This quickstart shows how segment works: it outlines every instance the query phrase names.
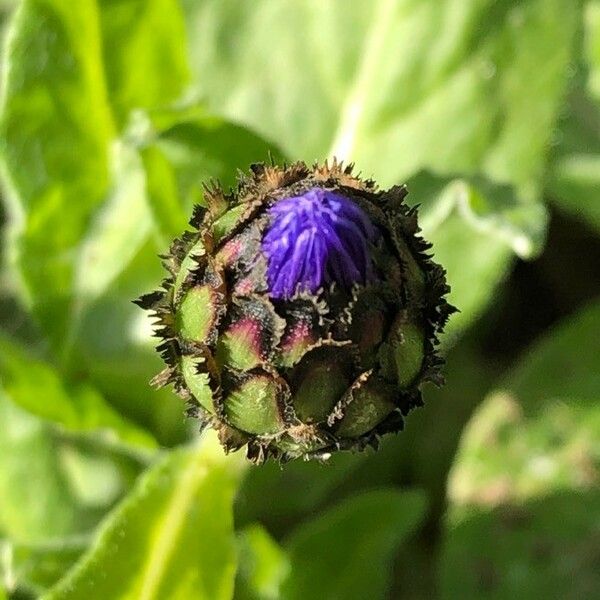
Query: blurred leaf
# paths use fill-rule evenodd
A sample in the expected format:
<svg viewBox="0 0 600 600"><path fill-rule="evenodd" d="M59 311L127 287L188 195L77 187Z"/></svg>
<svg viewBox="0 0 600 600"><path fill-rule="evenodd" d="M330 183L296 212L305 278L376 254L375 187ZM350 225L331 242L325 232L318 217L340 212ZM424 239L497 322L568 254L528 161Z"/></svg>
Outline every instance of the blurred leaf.
<svg viewBox="0 0 600 600"><path fill-rule="evenodd" d="M7 538L0 541L0 573L11 591L40 593L56 583L76 561L92 540L91 530L108 509L128 490L139 475L142 466L139 461L117 451L96 446L88 439L83 442L62 437L46 427L44 431L53 444L52 450L56 457L56 470L64 484L73 504L84 518L80 523L73 521L73 533L78 535L43 536L33 541L23 541ZM14 512L30 510L32 502L36 502L37 480L31 483L32 499L12 508ZM53 507L48 505L45 517L50 520L54 517ZM47 452L46 448L39 446L40 452ZM34 453L29 461L36 459Z"/></svg>
<svg viewBox="0 0 600 600"><path fill-rule="evenodd" d="M0 530L13 540L25 543L37 543L46 539L83 532L91 528L95 521L93 512L80 504L62 464L62 452L64 445L47 424L17 407L0 391L0 489Z"/></svg>
<svg viewBox="0 0 600 600"><path fill-rule="evenodd" d="M271 156L275 161L282 162L285 158L275 143L256 134L252 130L210 113L202 105L190 105L170 109L156 110L149 113L150 124L145 145L155 145L160 148L176 169L182 181L181 189L185 190L195 184L199 177L217 179L226 189L237 184L239 171L247 171L248 166L254 162L268 161Z"/></svg>
<svg viewBox="0 0 600 600"><path fill-rule="evenodd" d="M64 0L26 0L19 9L11 29L5 66L7 78L0 130L3 157L11 201L13 256L25 290L41 323L56 346L70 350L85 300L100 294L136 253L150 232L151 216L145 200L145 181L141 164L132 150L118 144L112 151L112 165L109 161L109 148L117 136L107 94L114 105L121 124L132 108L158 106L178 96L187 77L184 28L179 7L175 0L103 0L100 12L95 0L85 0L74 5Z"/></svg>
<svg viewBox="0 0 600 600"><path fill-rule="evenodd" d="M600 373L598 369L600 317L600 303L596 302L545 336L520 360L518 365L478 409L463 436L461 447L450 479L449 495L460 513L460 505L471 503L492 505L514 498L523 498L550 493L558 489L581 489L597 484L600 470Z"/></svg>
<svg viewBox="0 0 600 600"><path fill-rule="evenodd" d="M7 587L11 590L24 588L38 594L44 591L58 581L64 574L76 561L87 546L90 540L86 537L60 539L34 544L14 544L8 541L0 542L0 553L3 557L0 566L0 576L3 581L11 583Z"/></svg>
<svg viewBox="0 0 600 600"><path fill-rule="evenodd" d="M543 597L583 599L593 597L600 583L597 570L598 554L600 496L594 490L600 474L600 376L597 367L600 345L597 334L600 327L600 303L596 302L552 330L534 345L477 410L462 437L461 446L451 473L448 493L451 504L444 537L441 567L441 598L469 597L538 599Z"/></svg>
<svg viewBox="0 0 600 600"><path fill-rule="evenodd" d="M289 561L285 553L262 526L253 523L242 531L239 537L239 564L234 597L238 600L277 600L280 596L280 586L289 573L290 567Z"/></svg>
<svg viewBox="0 0 600 600"><path fill-rule="evenodd" d="M579 86L572 93L564 116L559 123L559 143L554 149L546 181L547 193L555 205L582 221L586 222L600 232L600 174L600 107L589 98Z"/></svg>
<svg viewBox="0 0 600 600"><path fill-rule="evenodd" d="M544 245L547 220L544 204L534 202L519 202L511 186L494 184L482 177L468 178L443 178L426 172L422 172L409 181L410 188L416 188L417 193L416 198L422 206L423 215L420 224L426 235L432 235L443 226L444 220L454 211L463 219L465 227L486 235L487 239L502 241L521 257L527 258L540 253ZM437 187L435 195L419 194L425 180L428 189Z"/></svg>
<svg viewBox="0 0 600 600"><path fill-rule="evenodd" d="M115 142L112 147L112 157L114 180L106 200L89 224L88 230L82 239L75 266L74 290L80 304L74 308L82 310L84 304L101 295L131 261L148 238L153 226L152 215L146 196L146 184L144 170L139 156L132 148L121 142Z"/></svg>
<svg viewBox="0 0 600 600"><path fill-rule="evenodd" d="M584 11L584 55L588 68L588 88L591 93L596 99L600 99L600 2L597 0L586 0Z"/></svg>
<svg viewBox="0 0 600 600"><path fill-rule="evenodd" d="M95 389L85 384L68 387L64 384L56 370L43 361L34 357L15 342L0 335L0 380L6 393L13 402L34 415L76 431L96 432L108 440L112 439L147 451L156 447L156 443L150 435L128 421L112 408Z"/></svg>
<svg viewBox="0 0 600 600"><path fill-rule="evenodd" d="M333 491L359 467L368 455L368 451L362 453L338 453L327 464L321 464L315 461L294 461L286 464L283 475L279 465L269 461L257 469L250 469L243 481L236 500L236 524L247 524L257 520L269 527L270 530L278 534L290 523L302 518L308 513L315 512L322 503L331 495ZM264 498L271 498L273 502L265 503Z"/></svg>
<svg viewBox="0 0 600 600"><path fill-rule="evenodd" d="M504 385L508 390L522 399L527 412L535 412L544 409L544 403L550 398L573 402L581 406L597 407L596 399L600 399L600 371L597 367L600 354L600 338L597 334L600 329L600 298L552 330L530 350L506 379Z"/></svg>
<svg viewBox="0 0 600 600"><path fill-rule="evenodd" d="M5 66L6 82L0 128L3 161L9 185L8 194L13 215L14 236L17 242L16 261L27 292L39 318L54 341L58 342L67 331L73 276L73 263L79 243L86 230L88 219L104 198L109 182L107 147L114 133L102 70L100 35L96 3L92 0L73 3L67 0L25 0L18 9L9 35Z"/></svg>
<svg viewBox="0 0 600 600"><path fill-rule="evenodd" d="M600 588L600 547L598 543L600 536L600 495L596 490L585 493L572 493L564 492L548 496L516 506L470 512L457 523L450 526L444 540L441 564L440 597L444 600L459 598L474 598L535 600L546 598L585 600L596 597Z"/></svg>
<svg viewBox="0 0 600 600"><path fill-rule="evenodd" d="M539 252L543 244L546 222L545 208L537 203L522 203L516 200L513 190L507 186L494 185L480 178L472 179L444 177L423 171L408 181L409 203L419 205L420 223L424 238L432 242L434 260L445 267L451 291L448 297L450 302L459 308L460 312L451 317L442 341L447 345L455 338L457 334L480 315L500 281L505 277L512 262L512 250L524 256Z"/></svg>
<svg viewBox="0 0 600 600"><path fill-rule="evenodd" d="M143 469L147 467L149 462L146 455L141 455L137 449L105 442L97 436L89 435L84 436L70 435L63 431L59 431L56 436L61 442L60 456L62 468L69 480L70 487L80 504L90 509L97 510L100 516L118 500L123 494L129 490Z"/></svg>
<svg viewBox="0 0 600 600"><path fill-rule="evenodd" d="M558 125L546 183L547 193L550 198L558 207L600 231L600 178L599 174L600 160L600 70L600 2L596 0L588 0L583 10L583 28L582 52L573 85Z"/></svg>
<svg viewBox="0 0 600 600"><path fill-rule="evenodd" d="M119 412L152 432L161 445L172 445L182 442L185 421L182 401L170 389L156 390L149 385L150 379L164 367L163 363L155 350L156 338L152 337L152 321L147 312L141 310L130 301L157 287L165 273L156 255L166 248L159 248L153 240L148 240L132 261L103 295L89 305L82 319L77 344L78 368L87 375L90 381Z"/></svg>
<svg viewBox="0 0 600 600"><path fill-rule="evenodd" d="M459 313L452 315L442 337L442 341L445 346L451 345L459 333L481 315L501 281L507 276L512 263L513 256L509 248L501 241L492 239L485 233L475 231L466 227L464 221L456 213L449 216L442 226L427 238L433 245L434 260L443 266L447 272L447 280L451 288L448 300L459 309Z"/></svg>
<svg viewBox="0 0 600 600"><path fill-rule="evenodd" d="M565 72L577 23L577 4L567 0L494 1L456 0L449 2L398 0L380 0L376 2L280 3L262 0L244 4L233 0L185 0L193 70L198 94L207 99L209 108L249 125L270 139L278 140L289 156L311 160L333 155L356 162L360 170L386 185L398 182L422 168L461 172L484 171L490 178L529 187L541 174L545 151L564 84Z"/></svg>
<svg viewBox="0 0 600 600"><path fill-rule="evenodd" d="M232 502L243 459L240 455L225 457L215 437L204 438L200 446L174 450L144 476L131 494L105 521L94 544L74 568L45 598L49 600L102 598L123 599L177 598L218 600L231 598L236 567L232 512Z"/></svg>
<svg viewBox="0 0 600 600"><path fill-rule="evenodd" d="M284 582L282 597L286 599L320 598L324 600L342 599L347 600L384 598L391 579L391 562L395 549L418 525L424 515L425 503L422 493L382 489L361 494L345 501L297 529L289 539L286 545L290 556L291 569L289 578Z"/></svg>
<svg viewBox="0 0 600 600"><path fill-rule="evenodd" d="M219 181L225 189L236 184L239 170L245 171L253 162L268 162L270 157L279 161L283 160L281 153L275 146L245 128L208 114L198 109L194 111L164 111L151 114L152 124L147 123L141 144L143 148L142 154L148 175L149 196L159 228L168 240L182 232L187 226L193 206L198 203L203 204L203 194L202 185L213 179ZM137 124L143 131L144 124Z"/></svg>
<svg viewBox="0 0 600 600"><path fill-rule="evenodd" d="M553 173L553 182L550 188L554 203L559 207L580 219L587 222L600 232L600 203L598 199L600 195L600 154L575 154L561 158L555 165Z"/></svg>
<svg viewBox="0 0 600 600"><path fill-rule="evenodd" d="M122 125L132 109L141 108L149 109L165 105L179 97L188 79L187 53L184 20L178 0L99 0L102 37L107 84L111 103Z"/></svg>

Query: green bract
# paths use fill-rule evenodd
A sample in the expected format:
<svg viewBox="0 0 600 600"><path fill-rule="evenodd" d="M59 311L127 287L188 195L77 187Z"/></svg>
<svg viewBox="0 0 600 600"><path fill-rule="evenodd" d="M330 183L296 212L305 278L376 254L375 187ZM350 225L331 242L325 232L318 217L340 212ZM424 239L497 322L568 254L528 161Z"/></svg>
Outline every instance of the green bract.
<svg viewBox="0 0 600 600"><path fill-rule="evenodd" d="M425 380L441 384L441 360L436 354L437 337L453 309L443 297L449 291L443 271L426 253L431 246L418 236L417 211L404 203L407 190L403 185L379 192L374 182L352 176L352 168L336 163L308 168L303 162L284 167L253 165L250 175L241 177L237 189L227 195L217 184L205 189L206 207L196 207L190 223L193 229L174 241L164 263L170 274L159 291L141 297L137 304L154 312L160 325L156 332L164 341L157 347L168 366L152 381L159 386L171 383L188 404L190 414L216 429L227 452L247 445L248 459L260 463L270 456L284 460L299 457L325 458L334 450L376 446L380 435L401 430L404 415L422 403L419 387ZM269 257L264 254L263 239L271 224L274 205L316 191L347 201L370 220L379 237L368 244L375 277L344 286L332 281L316 290L300 289L288 297L269 292Z"/></svg>

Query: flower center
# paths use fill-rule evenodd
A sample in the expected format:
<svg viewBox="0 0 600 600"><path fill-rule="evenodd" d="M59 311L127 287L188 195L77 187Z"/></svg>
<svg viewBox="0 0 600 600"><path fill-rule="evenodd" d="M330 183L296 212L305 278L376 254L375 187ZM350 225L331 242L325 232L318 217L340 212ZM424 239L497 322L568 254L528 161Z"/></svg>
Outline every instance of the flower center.
<svg viewBox="0 0 600 600"><path fill-rule="evenodd" d="M362 209L349 199L337 193L319 188L313 188L300 195L279 200L269 211L270 223L262 242L262 249L268 260L267 276L271 297L288 299L300 292L314 293L324 285L334 282L349 290L354 283L366 284L375 277L369 245L378 237L378 231Z"/></svg>

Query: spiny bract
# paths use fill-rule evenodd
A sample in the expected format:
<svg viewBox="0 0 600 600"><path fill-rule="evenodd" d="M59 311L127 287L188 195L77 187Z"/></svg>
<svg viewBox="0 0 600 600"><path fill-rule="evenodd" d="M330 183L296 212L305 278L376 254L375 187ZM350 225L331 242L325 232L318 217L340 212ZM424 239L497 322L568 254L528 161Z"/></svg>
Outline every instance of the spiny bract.
<svg viewBox="0 0 600 600"><path fill-rule="evenodd" d="M159 386L172 383L177 393L187 401L189 414L216 429L227 452L247 445L247 457L258 464L270 456L284 461L295 457L326 458L332 451L376 446L380 435L401 430L404 415L422 403L419 385L428 380L441 385L441 360L436 354L437 337L453 309L443 297L448 291L443 270L426 255L431 245L419 237L416 210L405 205L406 187L398 186L379 192L374 182L352 175L352 167L335 162L311 168L300 162L287 167L253 165L249 176L242 176L236 190L226 194L217 184L205 188L205 207L196 206L190 224L194 229L173 242L164 263L170 274L159 291L143 296L136 303L154 312L160 325L155 333L163 339L158 348L167 366L152 382Z"/></svg>

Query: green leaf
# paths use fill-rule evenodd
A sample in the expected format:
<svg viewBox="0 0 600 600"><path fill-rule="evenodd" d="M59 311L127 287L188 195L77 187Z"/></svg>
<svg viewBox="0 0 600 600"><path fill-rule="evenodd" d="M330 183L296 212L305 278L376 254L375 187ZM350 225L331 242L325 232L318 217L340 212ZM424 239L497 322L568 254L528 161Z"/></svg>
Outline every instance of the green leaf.
<svg viewBox="0 0 600 600"><path fill-rule="evenodd" d="M25 289L39 319L56 343L67 331L73 276L73 260L91 214L103 200L109 184L108 145L115 133L106 94L101 55L101 45L97 8L94 0L83 0L74 4L67 0L26 0L19 6L10 30L4 68L6 80L0 124L2 155L13 217L12 237L16 240L15 258Z"/></svg>
<svg viewBox="0 0 600 600"><path fill-rule="evenodd" d="M600 302L596 301L548 334L533 346L516 367L478 409L464 433L459 453L450 478L449 494L458 515L462 505L471 503L487 505L509 500L529 498L564 489L579 489L593 486L600 463L600 373L598 369L600 317Z"/></svg>
<svg viewBox="0 0 600 600"><path fill-rule="evenodd" d="M553 179L549 188L553 203L563 210L595 227L596 231L600 231L600 203L597 201L600 193L600 154L583 153L564 156L555 163L552 175Z"/></svg>
<svg viewBox="0 0 600 600"><path fill-rule="evenodd" d="M597 199L600 192L600 179L598 172L600 165L600 69L600 2L596 0L588 0L583 10L583 31L582 56L579 56L573 86L561 115L556 134L546 181L547 195L557 207L600 231L600 204Z"/></svg>
<svg viewBox="0 0 600 600"><path fill-rule="evenodd" d="M3 558L0 565L0 578L4 581L9 583L8 587L11 591L15 589L25 589L37 594L41 593L57 582L76 561L89 543L90 539L86 537L77 537L45 541L35 544L12 543L8 540L0 543L0 554Z"/></svg>
<svg viewBox="0 0 600 600"><path fill-rule="evenodd" d="M600 314L600 302L596 302L548 332L529 350L476 411L464 433L448 485L450 505L442 544L440 589L443 600L459 597L478 598L587 598L594 595L600 584L596 563L600 496L596 490L600 456L600 376L598 370Z"/></svg>
<svg viewBox="0 0 600 600"><path fill-rule="evenodd" d="M600 354L600 339L597 334L600 324L600 298L569 318L540 340L525 356L507 378L503 387L522 398L533 412L543 408L543 403L550 398L573 402L581 406L595 407L595 399L600 397L600 374L597 359Z"/></svg>
<svg viewBox="0 0 600 600"><path fill-rule="evenodd" d="M549 332L529 350L476 411L464 433L449 483L450 508L445 530L441 566L441 597L539 598L544 597L586 598L594 595L600 583L594 562L597 543L600 496L596 491L598 469L600 465L600 377L597 366L600 347L597 333L600 327L600 302L596 301Z"/></svg>
<svg viewBox="0 0 600 600"><path fill-rule="evenodd" d="M0 390L0 496L0 536L12 545L44 546L74 535L89 534L102 516L123 494L140 472L141 464L137 457L120 452L115 448L105 448L89 439L84 441L66 436L43 420L25 412L17 406Z"/></svg>
<svg viewBox="0 0 600 600"><path fill-rule="evenodd" d="M94 432L108 441L113 440L147 451L156 447L156 443L150 435L128 421L112 408L95 389L86 384L71 386L65 385L57 371L47 363L34 357L17 343L0 335L0 380L5 391L13 402L34 415L61 425L68 429L78 432Z"/></svg>
<svg viewBox="0 0 600 600"><path fill-rule="evenodd" d="M282 597L286 599L299 599L312 598L356 600L385 598L388 591L391 575L391 562L396 548L418 525L424 514L425 506L424 496L416 491L402 492L390 488L365 493L345 501L297 529L286 543L290 558L291 572L282 589Z"/></svg>
<svg viewBox="0 0 600 600"><path fill-rule="evenodd" d="M180 8L175 0L133 0L96 2L87 0L73 4L64 0L27 0L22 3L12 25L5 64L6 82L0 127L4 173L9 189L14 263L21 278L22 287L41 324L55 346L69 354L86 303L103 292L131 260L151 232L151 213L145 199L145 179L141 163L133 149L118 141L110 102L121 126L132 108L161 106L178 96L187 78L184 28Z"/></svg>
<svg viewBox="0 0 600 600"><path fill-rule="evenodd" d="M281 467L272 461L266 463L259 469L251 469L242 483L236 505L236 523L245 524L259 521L275 531L296 520L304 518L306 514L317 511L319 507L365 459L368 453L338 453L334 458L335 464L330 468L325 468L317 462L293 461L285 465L286 486L281 486ZM273 502L265 503L264 498L273 498Z"/></svg>
<svg viewBox="0 0 600 600"><path fill-rule="evenodd" d="M236 566L236 555L232 513L232 503L243 460L240 455L225 457L215 437L210 435L200 445L171 451L143 477L130 495L105 521L94 544L69 574L43 598L50 600L104 598L145 600L165 598L224 600L232 596Z"/></svg>
<svg viewBox="0 0 600 600"><path fill-rule="evenodd" d="M146 241L153 228L152 214L146 196L146 179L141 160L136 151L125 143L119 141L114 143L111 149L113 181L106 199L89 223L88 229L82 238L75 264L74 292L78 300L75 309L83 310L94 299L101 295L132 260Z"/></svg>
<svg viewBox="0 0 600 600"><path fill-rule="evenodd" d="M234 0L185 0L193 71L197 92L208 100L209 108L250 126L268 138L280 141L289 156L311 160L333 155L356 162L359 169L386 185L396 183L424 167L457 172L484 171L490 178L529 187L538 180L565 80L565 73L577 24L578 4L567 0L480 0L457 0L441 5L435 0L332 1L323 6L317 3L275 3L265 0L242 4Z"/></svg>
<svg viewBox="0 0 600 600"><path fill-rule="evenodd" d="M269 161L270 157L279 161L283 160L282 154L275 146L243 127L208 114L201 109L157 112L149 114L152 122L138 123L140 143L143 149L142 154L148 175L149 196L159 228L167 240L181 233L186 228L193 206L198 203L203 204L203 185L211 180L218 180L226 189L235 184L239 170L245 171L252 163Z"/></svg>
<svg viewBox="0 0 600 600"><path fill-rule="evenodd" d="M414 191L412 202L421 204L423 213L420 224L426 235L435 235L436 231L442 227L445 219L455 212L463 219L465 227L486 235L487 239L504 242L519 256L526 258L539 254L544 244L547 218L544 206L540 202L520 202L511 186L494 184L483 178L440 177L427 172L422 172L408 181L409 191Z"/></svg>
<svg viewBox="0 0 600 600"><path fill-rule="evenodd" d="M547 195L557 207L580 220L586 222L600 232L600 204L598 200L600 192L600 106L587 95L579 84L570 96L564 118L559 123L559 143L554 149L546 181Z"/></svg>
<svg viewBox="0 0 600 600"><path fill-rule="evenodd" d="M80 242L74 264L73 294L74 298L70 308L69 323L63 342L63 359L72 358L85 316L95 300L104 294L145 245L154 227L152 212L146 194L146 179L141 160L136 150L125 142L117 141L111 145L111 185L104 202L89 221L88 228Z"/></svg>
<svg viewBox="0 0 600 600"><path fill-rule="evenodd" d="M410 204L419 204L419 222L425 238L432 243L434 260L445 267L451 291L447 299L461 311L451 317L442 341L447 345L470 323L480 315L500 282L506 275L512 263L512 251L527 257L539 252L543 244L546 224L546 213L544 207L538 203L518 201L511 187L495 185L481 178L472 179L444 177L423 171L408 182Z"/></svg>
<svg viewBox="0 0 600 600"><path fill-rule="evenodd" d="M87 531L95 524L94 512L80 504L70 478L63 465L63 453L66 446L47 424L17 407L0 391L0 490L0 530L12 539L25 543L38 543L46 539Z"/></svg>
<svg viewBox="0 0 600 600"><path fill-rule="evenodd" d="M504 243L489 238L486 234L469 229L458 215L454 214L447 219L444 224L426 239L433 243L434 260L443 266L447 272L447 280L451 288L448 301L461 311L452 315L442 337L443 343L447 346L451 345L459 334L471 323L481 316L501 281L507 276L512 263L513 256L510 250Z"/></svg>
<svg viewBox="0 0 600 600"><path fill-rule="evenodd" d="M184 441L183 403L170 389L154 390L147 382L165 366L155 349L156 339L152 337L152 321L147 312L141 310L130 301L157 287L165 273L156 255L166 249L157 247L153 240L148 240L130 263L103 295L90 304L82 317L76 347L79 369L87 374L89 381L110 403L118 412L152 432L161 445L172 445Z"/></svg>
<svg viewBox="0 0 600 600"><path fill-rule="evenodd" d="M104 61L111 104L121 124L125 122L131 110L138 108L150 109L166 105L179 97L188 79L187 53L185 27L181 9L177 0L99 0Z"/></svg>
<svg viewBox="0 0 600 600"><path fill-rule="evenodd" d="M451 525L444 536L440 573L440 598L447 600L458 598L517 598L524 600L537 600L541 598L562 598L583 599L595 597L600 586L600 572L597 567L598 537L598 515L600 511L600 495L596 490L585 493L565 492L550 495L515 506L500 507L494 510L472 510L458 523Z"/></svg>
<svg viewBox="0 0 600 600"><path fill-rule="evenodd" d="M241 533L238 540L239 546L239 564L234 597L238 600L276 600L280 598L280 592L281 584L289 574L290 566L289 561L285 553L262 526L254 524L245 528Z"/></svg>
<svg viewBox="0 0 600 600"><path fill-rule="evenodd" d="M588 66L588 76L587 85L590 92L596 99L600 99L600 2L597 0L588 0L585 5L584 14L584 57Z"/></svg>

